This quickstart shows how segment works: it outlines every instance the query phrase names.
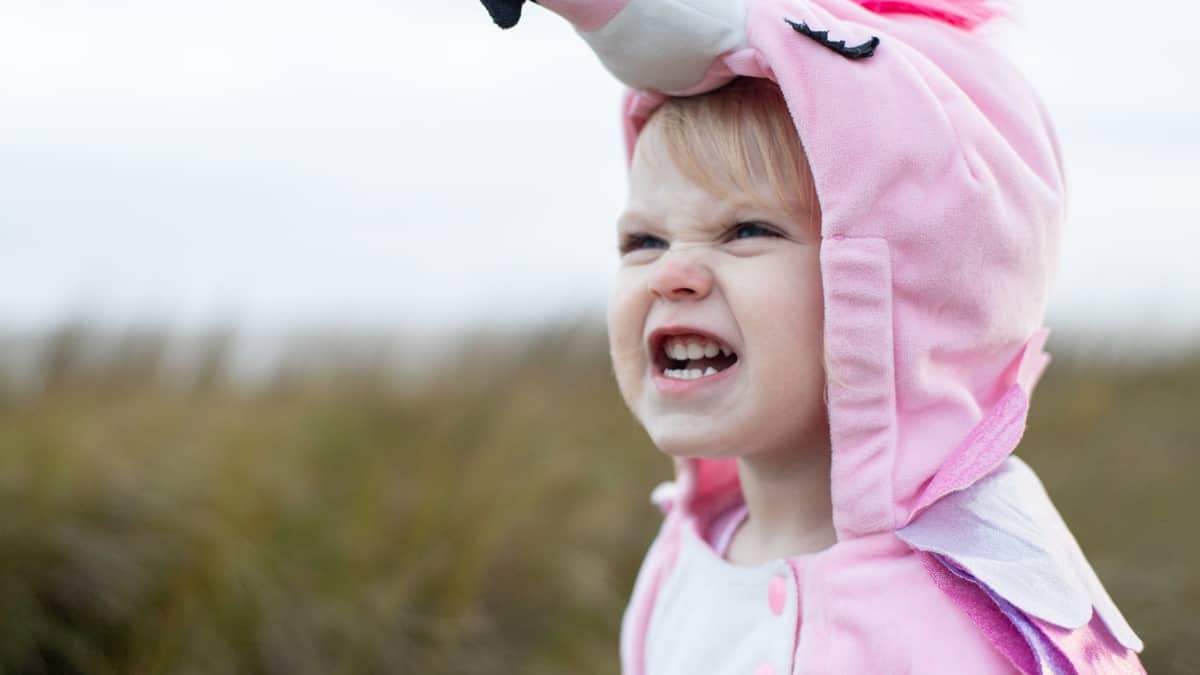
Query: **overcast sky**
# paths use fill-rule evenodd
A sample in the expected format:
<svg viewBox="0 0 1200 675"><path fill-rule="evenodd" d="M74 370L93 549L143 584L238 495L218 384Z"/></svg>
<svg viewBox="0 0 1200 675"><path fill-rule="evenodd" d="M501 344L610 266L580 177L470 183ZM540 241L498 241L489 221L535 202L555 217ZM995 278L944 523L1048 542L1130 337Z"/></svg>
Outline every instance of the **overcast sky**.
<svg viewBox="0 0 1200 675"><path fill-rule="evenodd" d="M414 328L561 315L600 315L616 261L613 221L623 201L624 181L617 113L620 88L561 20L532 5L520 27L502 33L476 2L242 0L237 2L173 3L127 0L106 3L38 0L0 4L0 323L12 331L39 330L76 315L114 324L151 321L188 331L220 322L253 330L314 326ZM1098 335L1159 330L1200 336L1200 91L1200 62L1193 48L1200 10L1189 3L1039 2L1027 6L1009 44L1055 115L1068 161L1072 199L1065 253L1048 321L1052 328Z"/></svg>

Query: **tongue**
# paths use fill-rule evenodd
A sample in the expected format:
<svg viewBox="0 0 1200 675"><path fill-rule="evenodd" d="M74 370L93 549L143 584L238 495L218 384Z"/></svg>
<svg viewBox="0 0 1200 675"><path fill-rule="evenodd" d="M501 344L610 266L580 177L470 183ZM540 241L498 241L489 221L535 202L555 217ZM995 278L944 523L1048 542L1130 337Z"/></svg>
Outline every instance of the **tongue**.
<svg viewBox="0 0 1200 675"><path fill-rule="evenodd" d="M686 361L686 368L705 370L709 367L712 367L719 371L731 365L734 358L732 355L726 356L718 354L716 357L705 357L698 359L694 359Z"/></svg>

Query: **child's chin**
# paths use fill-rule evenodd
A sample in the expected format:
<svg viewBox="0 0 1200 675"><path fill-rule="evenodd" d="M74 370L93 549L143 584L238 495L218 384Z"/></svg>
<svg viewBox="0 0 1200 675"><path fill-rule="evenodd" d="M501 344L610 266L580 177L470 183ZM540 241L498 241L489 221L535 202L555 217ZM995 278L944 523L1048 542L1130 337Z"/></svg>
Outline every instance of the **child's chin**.
<svg viewBox="0 0 1200 675"><path fill-rule="evenodd" d="M666 455L676 458L696 458L715 459L733 455L727 452L729 446L720 442L719 438L712 434L710 429L693 429L683 430L672 429L668 430L664 429L651 434L651 438L657 448Z"/></svg>

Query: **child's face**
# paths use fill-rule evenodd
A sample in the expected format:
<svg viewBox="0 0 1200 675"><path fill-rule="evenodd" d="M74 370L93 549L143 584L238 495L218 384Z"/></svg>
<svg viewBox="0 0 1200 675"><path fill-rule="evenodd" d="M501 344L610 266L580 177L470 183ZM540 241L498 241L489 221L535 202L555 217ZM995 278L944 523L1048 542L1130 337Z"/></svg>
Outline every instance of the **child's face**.
<svg viewBox="0 0 1200 675"><path fill-rule="evenodd" d="M625 401L659 449L672 456L710 458L792 450L798 445L829 438L825 412L822 331L823 304L819 264L819 237L806 218L787 213L763 184L756 205L718 196L683 175L649 132L639 141L631 169L628 202L617 226L624 251L608 310L610 350L617 381ZM736 353L685 363L669 360L663 349L675 349L671 338L663 339L662 330L703 346L700 332ZM694 368L716 374L682 380L662 371Z"/></svg>

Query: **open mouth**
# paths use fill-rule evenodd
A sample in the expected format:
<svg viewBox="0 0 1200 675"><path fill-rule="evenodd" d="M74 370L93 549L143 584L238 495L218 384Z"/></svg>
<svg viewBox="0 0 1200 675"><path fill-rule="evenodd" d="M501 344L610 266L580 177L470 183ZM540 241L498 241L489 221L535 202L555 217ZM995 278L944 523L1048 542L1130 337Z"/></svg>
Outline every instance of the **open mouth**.
<svg viewBox="0 0 1200 675"><path fill-rule="evenodd" d="M658 342L654 349L654 364L657 372L670 379L691 380L714 375L732 366L738 359L737 354L726 345L710 337L698 334L665 335Z"/></svg>

